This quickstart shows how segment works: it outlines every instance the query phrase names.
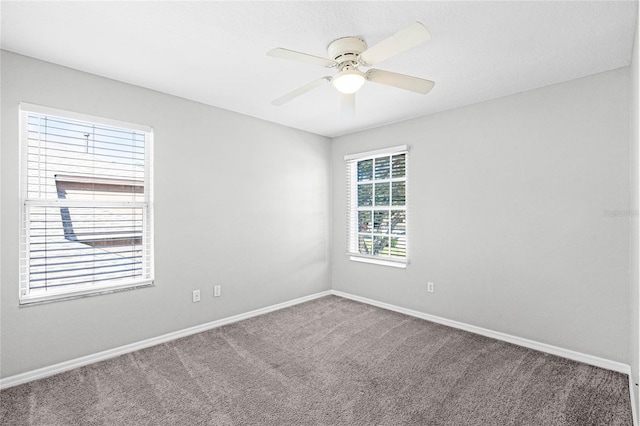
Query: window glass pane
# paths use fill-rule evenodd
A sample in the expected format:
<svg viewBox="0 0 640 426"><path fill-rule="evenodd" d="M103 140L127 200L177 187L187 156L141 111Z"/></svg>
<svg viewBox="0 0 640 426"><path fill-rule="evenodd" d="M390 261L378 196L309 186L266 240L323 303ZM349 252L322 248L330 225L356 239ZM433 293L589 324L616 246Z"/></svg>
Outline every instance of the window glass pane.
<svg viewBox="0 0 640 426"><path fill-rule="evenodd" d="M142 238L143 216L142 208L116 207L103 208L83 207L32 207L28 218L30 235L29 266L29 282L32 290L65 286L96 283L143 277Z"/></svg>
<svg viewBox="0 0 640 426"><path fill-rule="evenodd" d="M380 233L389 234L389 212L385 210L386 211L374 211L374 233Z"/></svg>
<svg viewBox="0 0 640 426"><path fill-rule="evenodd" d="M406 235L406 211L392 210L391 213L391 234L398 235Z"/></svg>
<svg viewBox="0 0 640 426"><path fill-rule="evenodd" d="M390 183L382 183L380 184L375 184L375 206L388 206L390 202Z"/></svg>
<svg viewBox="0 0 640 426"><path fill-rule="evenodd" d="M392 178L400 178L405 176L406 166L406 154L401 154L392 156Z"/></svg>
<svg viewBox="0 0 640 426"><path fill-rule="evenodd" d="M406 257L406 238L391 238L390 255L394 257Z"/></svg>
<svg viewBox="0 0 640 426"><path fill-rule="evenodd" d="M373 255L389 255L389 237L385 236L375 236L373 244Z"/></svg>
<svg viewBox="0 0 640 426"><path fill-rule="evenodd" d="M88 198L109 201L123 201L125 192L131 195L133 191L119 187L136 187L141 190L134 193L139 196L129 197L131 201L143 201L145 166L145 137L144 133L100 126L85 122L30 114L28 118L28 137L26 141L26 153L27 185L29 198L56 199L75 192L76 196L84 195L86 199L88 191L96 193Z"/></svg>
<svg viewBox="0 0 640 426"><path fill-rule="evenodd" d="M358 181L373 180L373 158L368 160L358 161L357 167Z"/></svg>
<svg viewBox="0 0 640 426"><path fill-rule="evenodd" d="M405 190L405 181L401 182L392 182L392 205L397 206L404 206L406 201Z"/></svg>
<svg viewBox="0 0 640 426"><path fill-rule="evenodd" d="M359 184L358 187L358 206L372 206L373 190L373 184Z"/></svg>
<svg viewBox="0 0 640 426"><path fill-rule="evenodd" d="M375 159L375 179L388 179L390 175L390 157L381 157Z"/></svg>
<svg viewBox="0 0 640 426"><path fill-rule="evenodd" d="M359 245L359 253L364 254L372 254L372 236L364 235L358 235Z"/></svg>
<svg viewBox="0 0 640 426"><path fill-rule="evenodd" d="M360 211L359 213L358 211L359 232L372 232L371 213L370 211Z"/></svg>

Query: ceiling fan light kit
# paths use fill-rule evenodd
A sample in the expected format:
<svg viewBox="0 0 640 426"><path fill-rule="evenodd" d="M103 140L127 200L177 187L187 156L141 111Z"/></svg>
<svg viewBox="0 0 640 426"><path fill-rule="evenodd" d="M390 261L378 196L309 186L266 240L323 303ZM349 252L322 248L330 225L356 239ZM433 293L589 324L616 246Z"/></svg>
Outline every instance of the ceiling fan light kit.
<svg viewBox="0 0 640 426"><path fill-rule="evenodd" d="M411 76L375 69L371 69L366 72L361 71L359 67L369 67L429 40L431 35L423 24L416 22L369 48L364 40L354 37L344 37L333 41L328 47L329 59L281 48L276 48L269 51L267 55L284 59L300 61L331 68L337 68L338 72L335 76L326 76L293 91L273 101L272 104L279 106L319 86L328 81L340 92L348 97L343 96L343 115L345 108L354 108L355 103L353 97L366 81L382 84L422 94L428 93L436 85L433 81Z"/></svg>
<svg viewBox="0 0 640 426"><path fill-rule="evenodd" d="M332 80L333 86L340 92L344 94L351 94L356 92L361 88L365 81L365 74L357 70L345 70L339 72Z"/></svg>
<svg viewBox="0 0 640 426"><path fill-rule="evenodd" d="M345 37L333 41L328 47L329 55L336 61L339 72L333 77L332 82L333 86L340 92L344 94L352 94L359 90L365 82L365 74L358 69L359 63L359 55L366 50L367 45L363 40L352 37Z"/></svg>

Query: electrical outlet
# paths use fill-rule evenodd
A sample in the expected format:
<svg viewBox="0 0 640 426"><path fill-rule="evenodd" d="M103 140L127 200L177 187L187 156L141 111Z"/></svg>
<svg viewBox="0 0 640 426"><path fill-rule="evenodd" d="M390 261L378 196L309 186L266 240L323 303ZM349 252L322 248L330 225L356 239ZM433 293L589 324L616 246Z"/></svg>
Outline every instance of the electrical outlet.
<svg viewBox="0 0 640 426"><path fill-rule="evenodd" d="M430 282L428 282L427 285L427 291L431 293L435 292L434 291L434 283Z"/></svg>
<svg viewBox="0 0 640 426"><path fill-rule="evenodd" d="M192 301L195 302L199 302L200 300L200 290L194 290L192 293Z"/></svg>
<svg viewBox="0 0 640 426"><path fill-rule="evenodd" d="M220 297L221 295L221 287L220 285L216 285L215 287L214 285L214 297Z"/></svg>

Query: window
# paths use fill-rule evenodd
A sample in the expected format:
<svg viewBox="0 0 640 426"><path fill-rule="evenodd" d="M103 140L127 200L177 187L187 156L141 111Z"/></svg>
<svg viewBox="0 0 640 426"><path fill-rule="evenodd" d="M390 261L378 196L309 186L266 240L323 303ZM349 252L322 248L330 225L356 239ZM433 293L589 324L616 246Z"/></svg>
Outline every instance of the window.
<svg viewBox="0 0 640 426"><path fill-rule="evenodd" d="M153 284L152 174L151 170L152 131L149 127L126 123L33 105L20 104L21 173L20 303L24 304L112 291Z"/></svg>
<svg viewBox="0 0 640 426"><path fill-rule="evenodd" d="M345 156L347 168L348 223L348 250L351 260L362 261L400 267L405 267L407 262L407 165L408 147L404 145L387 149Z"/></svg>

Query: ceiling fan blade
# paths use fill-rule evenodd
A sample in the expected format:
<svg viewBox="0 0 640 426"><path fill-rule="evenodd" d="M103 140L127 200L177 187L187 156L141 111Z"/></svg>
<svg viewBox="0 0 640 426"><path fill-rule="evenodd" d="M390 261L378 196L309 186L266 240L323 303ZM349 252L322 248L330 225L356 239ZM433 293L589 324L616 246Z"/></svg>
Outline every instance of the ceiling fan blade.
<svg viewBox="0 0 640 426"><path fill-rule="evenodd" d="M321 86L327 82L331 81L331 77L325 76L293 91L273 101L272 100L272 105L279 106L307 92Z"/></svg>
<svg viewBox="0 0 640 426"><path fill-rule="evenodd" d="M422 94L428 93L434 86L436 82L420 78L397 73L374 69L372 69L366 72L366 76L367 80L378 83L387 85Z"/></svg>
<svg viewBox="0 0 640 426"><path fill-rule="evenodd" d="M268 56L291 60L304 62L329 68L337 66L337 62L331 59L321 57L307 54L287 49L281 48L275 48L267 52Z"/></svg>
<svg viewBox="0 0 640 426"><path fill-rule="evenodd" d="M419 22L415 23L403 29L361 53L360 58L365 66L371 66L383 61L431 39L431 35L425 26Z"/></svg>
<svg viewBox="0 0 640 426"><path fill-rule="evenodd" d="M355 93L347 94L341 94L341 116L344 121L349 121L355 118Z"/></svg>

